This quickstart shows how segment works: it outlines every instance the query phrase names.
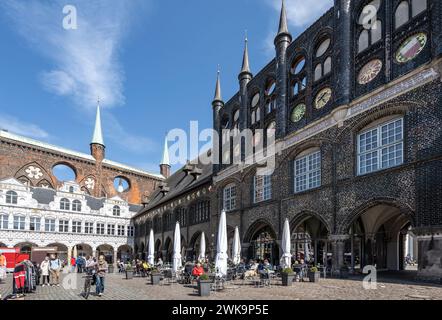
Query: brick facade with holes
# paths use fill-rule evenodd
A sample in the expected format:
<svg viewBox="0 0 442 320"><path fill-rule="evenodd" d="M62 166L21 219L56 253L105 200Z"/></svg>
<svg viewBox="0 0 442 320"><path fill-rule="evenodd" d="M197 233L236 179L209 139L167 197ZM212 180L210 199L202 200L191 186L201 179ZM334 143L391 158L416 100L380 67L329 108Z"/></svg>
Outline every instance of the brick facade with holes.
<svg viewBox="0 0 442 320"><path fill-rule="evenodd" d="M96 197L106 197L111 198L117 195L132 204L141 204L152 192L162 180L161 176L153 175L107 163L101 161L104 157L102 146L92 146L92 152L97 159L82 154L63 152L46 147L20 141L13 136L9 137L9 133L4 133L0 138L0 179L13 177L33 187L47 187L56 189L61 186L62 182L58 181L53 172L54 166L62 164L71 168L75 173L76 177L75 181L79 184L86 193ZM114 188L114 179L121 177L129 182L129 189L119 194Z"/></svg>

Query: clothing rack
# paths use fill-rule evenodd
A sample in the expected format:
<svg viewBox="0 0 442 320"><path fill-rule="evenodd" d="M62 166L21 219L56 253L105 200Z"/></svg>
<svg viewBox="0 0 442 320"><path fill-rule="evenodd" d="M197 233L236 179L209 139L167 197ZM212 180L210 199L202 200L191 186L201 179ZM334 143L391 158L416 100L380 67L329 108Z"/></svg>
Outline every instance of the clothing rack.
<svg viewBox="0 0 442 320"><path fill-rule="evenodd" d="M28 293L32 293L36 291L37 283L37 270L33 263L29 261L25 260L15 266L13 274L13 295L23 295Z"/></svg>

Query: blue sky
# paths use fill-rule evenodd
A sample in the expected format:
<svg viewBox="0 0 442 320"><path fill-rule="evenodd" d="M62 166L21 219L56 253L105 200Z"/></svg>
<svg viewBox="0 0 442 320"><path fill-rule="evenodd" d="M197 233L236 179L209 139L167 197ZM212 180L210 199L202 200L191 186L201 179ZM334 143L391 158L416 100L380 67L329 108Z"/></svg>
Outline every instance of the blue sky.
<svg viewBox="0 0 442 320"><path fill-rule="evenodd" d="M0 128L88 154L93 130L97 95L102 98L104 136L107 149L107 158L158 173L158 164L161 159L165 133L174 128L188 130L190 121L198 119L200 129L212 127L211 102L213 98L217 65L221 65L223 98L226 102L238 89L237 76L241 66L244 34L247 28L252 71L256 73L274 57L273 40L278 25L280 0L172 0L0 0L0 38L2 42L0 53ZM303 0L286 0L290 30L295 37L332 5L332 0L307 1ZM78 30L63 30L63 8L66 4L77 7Z"/></svg>

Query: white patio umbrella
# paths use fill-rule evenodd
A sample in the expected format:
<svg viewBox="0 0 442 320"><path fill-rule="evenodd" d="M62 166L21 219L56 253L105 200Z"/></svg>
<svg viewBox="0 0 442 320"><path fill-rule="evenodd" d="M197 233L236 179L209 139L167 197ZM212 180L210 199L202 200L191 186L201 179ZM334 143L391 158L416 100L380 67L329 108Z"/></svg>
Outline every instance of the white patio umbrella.
<svg viewBox="0 0 442 320"><path fill-rule="evenodd" d="M76 259L78 256L78 251L77 246L74 246L73 251L73 257Z"/></svg>
<svg viewBox="0 0 442 320"><path fill-rule="evenodd" d="M291 250L291 245L290 228L289 221L287 218L284 225L282 241L282 246L281 248L283 252L282 256L280 260L281 266L283 269L292 267L291 266L291 257L292 259Z"/></svg>
<svg viewBox="0 0 442 320"><path fill-rule="evenodd" d="M226 215L225 211L222 211L219 223L218 237L217 242L217 252L215 264L218 276L227 276L227 263L228 258L227 249L228 251L227 236Z"/></svg>
<svg viewBox="0 0 442 320"><path fill-rule="evenodd" d="M241 259L241 248L239 231L238 227L236 227L233 241L232 252L232 258L234 265L238 265L240 263Z"/></svg>
<svg viewBox="0 0 442 320"><path fill-rule="evenodd" d="M198 261L203 262L205 259L206 247L205 234L203 231L201 235L200 246L200 251L198 259Z"/></svg>
<svg viewBox="0 0 442 320"><path fill-rule="evenodd" d="M155 264L155 260L154 237L154 233L153 229L151 229L149 238L148 249L148 262L150 265L154 265Z"/></svg>
<svg viewBox="0 0 442 320"><path fill-rule="evenodd" d="M177 222L174 235L173 259L173 271L176 272L182 267L181 243L180 224Z"/></svg>

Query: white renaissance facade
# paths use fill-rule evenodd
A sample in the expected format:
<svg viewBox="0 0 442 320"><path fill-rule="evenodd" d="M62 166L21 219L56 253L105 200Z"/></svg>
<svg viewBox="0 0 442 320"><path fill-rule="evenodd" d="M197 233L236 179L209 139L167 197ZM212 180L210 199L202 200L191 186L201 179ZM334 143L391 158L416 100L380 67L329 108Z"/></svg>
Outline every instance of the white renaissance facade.
<svg viewBox="0 0 442 320"><path fill-rule="evenodd" d="M11 179L0 180L0 247L19 248L24 253L28 253L35 247L57 247L59 256L69 262L72 255L95 255L104 254L109 262L114 263L119 259L129 259L133 253L134 239L134 228L130 220L142 207L131 205L119 197L109 198L94 198L84 193L76 182L66 182L57 190L42 188L31 188L11 177Z"/></svg>

